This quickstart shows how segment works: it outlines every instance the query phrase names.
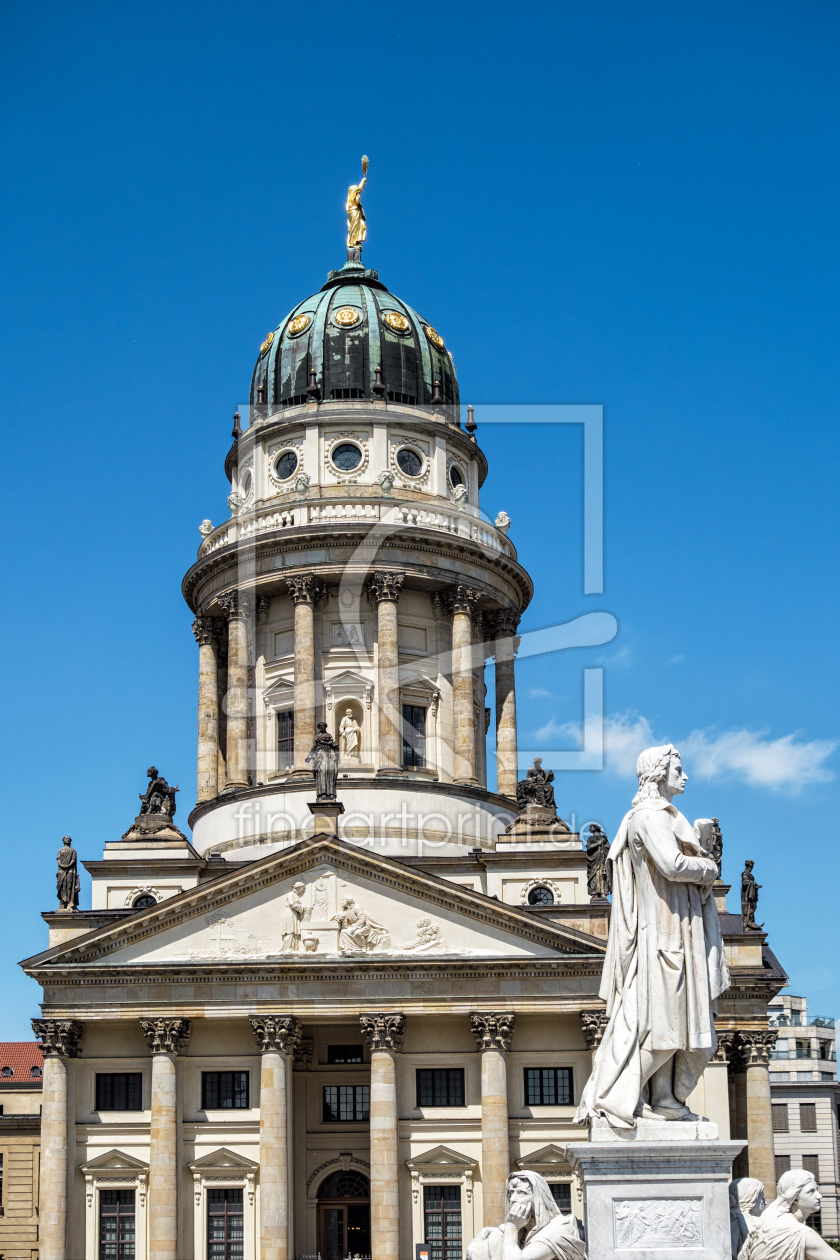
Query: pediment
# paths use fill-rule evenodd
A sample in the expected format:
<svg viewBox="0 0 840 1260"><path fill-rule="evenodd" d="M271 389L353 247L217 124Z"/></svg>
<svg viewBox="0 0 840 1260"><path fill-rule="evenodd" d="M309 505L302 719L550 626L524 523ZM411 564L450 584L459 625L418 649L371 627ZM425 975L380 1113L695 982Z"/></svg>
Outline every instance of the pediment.
<svg viewBox="0 0 840 1260"><path fill-rule="evenodd" d="M573 1171L565 1156L565 1151L554 1144L550 1144L514 1161L519 1169L538 1172L544 1175L548 1173L569 1173Z"/></svg>
<svg viewBox="0 0 840 1260"><path fill-rule="evenodd" d="M116 1149L113 1149L82 1165L80 1170L84 1173L88 1173L108 1171L128 1173L128 1174L148 1172L149 1168L148 1164Z"/></svg>
<svg viewBox="0 0 840 1260"><path fill-rule="evenodd" d="M467 1156L461 1154L443 1145L439 1145L429 1151L425 1152L406 1161L406 1166L413 1171L424 1173L443 1170L455 1171L460 1170L471 1170L477 1168L477 1161Z"/></svg>
<svg viewBox="0 0 840 1260"><path fill-rule="evenodd" d="M221 875L143 912L56 946L24 964L39 971L55 965L104 968L211 964L215 963L352 966L362 962L457 960L473 958L519 960L587 955L600 960L605 943L576 930L532 915L527 909L507 904L395 860L340 841L334 836L320 835Z"/></svg>
<svg viewBox="0 0 840 1260"><path fill-rule="evenodd" d="M237 1154L226 1148L221 1148L187 1165L193 1173L200 1172L220 1171L248 1173L256 1171L259 1165L243 1156Z"/></svg>

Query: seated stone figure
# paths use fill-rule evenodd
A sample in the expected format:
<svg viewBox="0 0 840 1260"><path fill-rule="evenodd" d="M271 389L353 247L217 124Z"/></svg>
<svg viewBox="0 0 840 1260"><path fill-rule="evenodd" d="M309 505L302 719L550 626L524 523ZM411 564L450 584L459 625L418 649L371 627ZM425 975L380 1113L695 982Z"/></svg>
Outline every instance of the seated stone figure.
<svg viewBox="0 0 840 1260"><path fill-rule="evenodd" d="M506 1182L505 1221L497 1227L485 1227L467 1247L467 1260L585 1260L584 1242L579 1237L575 1217L560 1213L545 1179L539 1174L528 1171L511 1173Z"/></svg>
<svg viewBox="0 0 840 1260"><path fill-rule="evenodd" d="M777 1197L766 1209L740 1250L739 1260L831 1260L836 1254L816 1231L805 1224L805 1218L820 1210L821 1196L813 1175L802 1169L793 1169L781 1175L777 1187Z"/></svg>
<svg viewBox="0 0 840 1260"><path fill-rule="evenodd" d="M764 1186L757 1178L743 1177L733 1181L729 1188L731 1247L733 1260L737 1260L740 1251L749 1236L758 1225L765 1208Z"/></svg>

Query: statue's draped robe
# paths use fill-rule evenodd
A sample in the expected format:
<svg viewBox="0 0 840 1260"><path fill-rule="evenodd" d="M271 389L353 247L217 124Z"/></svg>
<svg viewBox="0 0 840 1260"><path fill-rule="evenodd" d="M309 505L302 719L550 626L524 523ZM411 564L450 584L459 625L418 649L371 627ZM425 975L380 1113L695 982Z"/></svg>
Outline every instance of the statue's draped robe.
<svg viewBox="0 0 840 1260"><path fill-rule="evenodd" d="M282 942L282 948L284 952L300 952L301 946L301 923L304 912L304 904L302 900L295 892L291 892L287 896L281 922Z"/></svg>
<svg viewBox="0 0 840 1260"><path fill-rule="evenodd" d="M77 870L77 853L74 848L66 846L61 849L57 853L58 870L56 876L57 893L60 904L77 908L80 889L80 881Z"/></svg>
<svg viewBox="0 0 840 1260"><path fill-rule="evenodd" d="M814 1234L810 1227L801 1222L790 1212L784 1212L768 1221L761 1219L757 1228L750 1233L740 1251L738 1260L804 1260L806 1244L809 1234Z"/></svg>
<svg viewBox="0 0 840 1260"><path fill-rule="evenodd" d="M600 992L607 1005L608 1024L576 1117L580 1122L598 1114L617 1127L634 1127L642 1086L641 1050L674 1051L674 1094L681 1103L690 1095L716 1047L713 1017L715 999L730 985L716 905L710 891L717 871L710 859L702 854L692 827L680 812L662 797L641 803L625 816L609 854L613 900L608 944Z"/></svg>

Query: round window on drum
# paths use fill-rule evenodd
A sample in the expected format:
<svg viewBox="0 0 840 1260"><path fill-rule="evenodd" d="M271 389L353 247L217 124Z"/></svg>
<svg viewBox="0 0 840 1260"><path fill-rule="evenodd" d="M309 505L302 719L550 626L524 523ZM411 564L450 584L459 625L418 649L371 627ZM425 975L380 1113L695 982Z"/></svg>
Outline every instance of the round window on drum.
<svg viewBox="0 0 840 1260"><path fill-rule="evenodd" d="M554 904L554 896L550 888L543 886L538 886L531 889L528 894L528 904L532 906L549 906Z"/></svg>
<svg viewBox="0 0 840 1260"><path fill-rule="evenodd" d="M451 486L454 488L465 484L464 476L461 470L458 466L453 464L450 468L449 473L449 478Z"/></svg>
<svg viewBox="0 0 840 1260"><path fill-rule="evenodd" d="M274 465L274 474L277 479L282 481L287 480L294 474L298 466L298 459L297 454L293 451L289 450L280 454L277 458Z"/></svg>
<svg viewBox="0 0 840 1260"><path fill-rule="evenodd" d="M338 445L332 452L331 457L333 465L339 470L343 472L351 471L358 467L362 460L362 452L356 444L344 442Z"/></svg>
<svg viewBox="0 0 840 1260"><path fill-rule="evenodd" d="M397 465L404 474L410 477L418 477L422 474L423 468L423 458L418 452L408 447L404 447L397 452L396 459Z"/></svg>

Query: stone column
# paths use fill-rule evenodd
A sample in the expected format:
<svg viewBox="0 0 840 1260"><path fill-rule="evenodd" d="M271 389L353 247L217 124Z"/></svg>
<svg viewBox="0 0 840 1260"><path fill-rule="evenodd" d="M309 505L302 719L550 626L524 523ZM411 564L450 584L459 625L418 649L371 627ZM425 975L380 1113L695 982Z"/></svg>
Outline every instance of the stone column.
<svg viewBox="0 0 840 1260"><path fill-rule="evenodd" d="M515 799L518 776L515 679L514 672L515 636L519 621L518 615L510 611L503 611L493 614L492 625L495 642L495 693L496 725L497 793Z"/></svg>
<svg viewBox="0 0 840 1260"><path fill-rule="evenodd" d="M293 1251L290 1238L289 1167L287 1137L289 1129L289 1106L288 1091L289 1057L293 1056L301 1041L301 1024L292 1014L250 1018L250 1023L261 1053L260 1121L260 1201L259 1254L262 1260L286 1260Z"/></svg>
<svg viewBox="0 0 840 1260"><path fill-rule="evenodd" d="M452 672L454 723L454 783L477 785L475 747L476 739L473 696L473 653L471 616L480 593L463 584L459 584L450 591L449 602L453 617L452 634Z"/></svg>
<svg viewBox="0 0 840 1260"><path fill-rule="evenodd" d="M367 1014L360 1017L361 1031L371 1052L370 1118L371 1210L371 1260L399 1260L399 1198L398 1121L395 1054L402 1045L406 1019L405 1014Z"/></svg>
<svg viewBox="0 0 840 1260"><path fill-rule="evenodd" d="M307 573L285 578L294 607L294 745L294 773L311 778L312 772L305 759L312 749L315 735L315 670L314 647L314 606L321 589L314 574Z"/></svg>
<svg viewBox="0 0 840 1260"><path fill-rule="evenodd" d="M515 1014L504 1012L471 1012L470 1017L471 1027L482 1057L481 1070L481 1122L482 1150L481 1171L483 1203L483 1224L488 1226L504 1220L505 1187L510 1167L506 1051L510 1049L514 1028Z"/></svg>
<svg viewBox="0 0 840 1260"><path fill-rule="evenodd" d="M198 728L198 769L197 802L214 799L218 795L219 727L218 678L216 647L219 625L217 619L208 617L198 617L193 622L192 629L199 647Z"/></svg>
<svg viewBox="0 0 840 1260"><path fill-rule="evenodd" d="M226 788L248 787L248 672L247 629L244 603L241 593L234 591L217 597L228 618Z"/></svg>
<svg viewBox="0 0 840 1260"><path fill-rule="evenodd" d="M486 717L486 690L485 673L486 653L485 644L488 632L485 614L475 613L472 619L474 682L475 774L480 786L486 786L487 780L486 749L487 722Z"/></svg>
<svg viewBox="0 0 840 1260"><path fill-rule="evenodd" d="M34 1019L31 1024L35 1035L42 1043L45 1060L42 1091L39 1236L40 1246L39 1256L44 1260L67 1260L67 1226L68 1184L72 1183L74 1170L72 1162L74 1119L68 1116L68 1075L67 1060L79 1056L84 1026L76 1020Z"/></svg>
<svg viewBox="0 0 840 1260"><path fill-rule="evenodd" d="M400 701L397 605L405 579L405 574L382 571L373 574L368 585L368 597L377 610L379 757L378 774L398 771L402 765L402 715Z"/></svg>
<svg viewBox="0 0 840 1260"><path fill-rule="evenodd" d="M775 1170L769 1066L770 1055L778 1035L777 1030L763 1030L752 1032L739 1031L738 1042L746 1066L746 1120L749 1176L756 1178L764 1184L766 1201L770 1203L775 1196Z"/></svg>
<svg viewBox="0 0 840 1260"><path fill-rule="evenodd" d="M149 1260L181 1260L178 1244L178 1185L177 1056L187 1048L190 1032L190 1021L182 1018L168 1019L159 1018L139 1021L152 1055L150 1157L148 1208Z"/></svg>

